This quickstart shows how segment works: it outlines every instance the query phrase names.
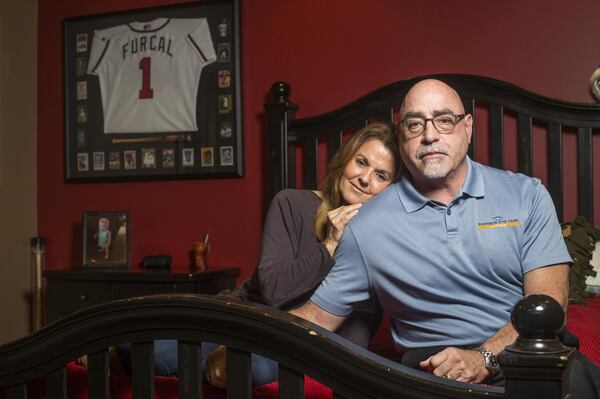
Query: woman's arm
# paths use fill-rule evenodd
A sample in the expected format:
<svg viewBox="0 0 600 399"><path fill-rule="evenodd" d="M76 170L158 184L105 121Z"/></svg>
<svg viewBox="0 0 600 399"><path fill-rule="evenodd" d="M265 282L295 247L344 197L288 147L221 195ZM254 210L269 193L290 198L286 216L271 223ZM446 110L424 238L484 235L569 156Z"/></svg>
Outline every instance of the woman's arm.
<svg viewBox="0 0 600 399"><path fill-rule="evenodd" d="M292 190L284 190L276 195L269 208L264 227L260 260L255 277L259 284L262 298L265 304L277 308L287 307L300 299L306 299L328 273L333 264L333 260L324 244L319 242L313 233L315 212L319 204L318 198L308 191Z"/></svg>

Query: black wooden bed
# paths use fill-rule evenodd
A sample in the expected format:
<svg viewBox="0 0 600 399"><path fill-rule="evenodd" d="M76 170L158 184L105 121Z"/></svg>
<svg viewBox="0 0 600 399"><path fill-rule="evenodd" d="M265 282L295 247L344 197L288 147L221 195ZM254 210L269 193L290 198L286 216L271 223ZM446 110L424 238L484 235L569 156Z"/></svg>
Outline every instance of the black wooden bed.
<svg viewBox="0 0 600 399"><path fill-rule="evenodd" d="M279 398L303 398L303 376L308 375L332 388L335 397L356 398L563 398L565 387L562 383L571 352L557 344L553 338L564 316L547 304L545 311L534 317L527 311L544 301L539 298L529 298L534 304L523 304L517 316L525 319L518 345L503 353L502 362L507 381L506 389L447 381L423 372L409 369L352 345L346 341L303 320L262 306L221 297L179 294L126 299L95 306L68 316L31 335L0 347L0 384L7 398L27 398L32 380L44 382L48 398L67 398L67 363L88 353L88 391L90 399L105 398L109 396L109 346L132 341L132 396L137 399L155 397L152 365L153 339L172 338L179 340L179 397L201 398L200 341L228 344L228 398L251 398L249 353L260 353L280 362ZM475 123L475 138L488 140L489 154L484 154L491 165L502 167L505 157L503 142L508 134L503 127L507 118L515 119L518 171L533 175L535 154L539 152L534 131L542 126L546 132L542 147L547 154L547 185L562 220L564 213L563 188L567 169L562 156L566 135L575 135L577 146L577 213L594 221L593 178L593 137L600 128L600 106L566 103L538 96L506 83L482 77L462 75L441 75L437 77L450 83L459 91L469 112L486 117L488 124ZM315 187L324 165L317 160L329 158L341 144L345 133L374 120L393 121L394 111L411 85L420 77L386 86L332 112L305 119L294 119L297 108L289 99L290 87L278 82L272 88L273 100L266 104L266 121L268 172L267 203L278 190L289 187ZM481 150L474 143L470 155L477 160ZM547 325L543 331L533 331L541 319ZM327 156L319 156L319 151L327 151Z"/></svg>

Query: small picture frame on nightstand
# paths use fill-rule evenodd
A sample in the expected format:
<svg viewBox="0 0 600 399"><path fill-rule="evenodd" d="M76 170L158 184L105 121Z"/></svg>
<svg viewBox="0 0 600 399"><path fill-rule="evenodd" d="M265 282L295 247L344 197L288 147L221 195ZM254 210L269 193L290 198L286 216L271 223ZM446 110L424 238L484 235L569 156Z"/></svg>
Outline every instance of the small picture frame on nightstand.
<svg viewBox="0 0 600 399"><path fill-rule="evenodd" d="M129 231L130 227L129 213L125 211L112 211L106 212L92 211L84 211L83 216L83 267L106 268L129 268L130 262L130 235Z"/></svg>

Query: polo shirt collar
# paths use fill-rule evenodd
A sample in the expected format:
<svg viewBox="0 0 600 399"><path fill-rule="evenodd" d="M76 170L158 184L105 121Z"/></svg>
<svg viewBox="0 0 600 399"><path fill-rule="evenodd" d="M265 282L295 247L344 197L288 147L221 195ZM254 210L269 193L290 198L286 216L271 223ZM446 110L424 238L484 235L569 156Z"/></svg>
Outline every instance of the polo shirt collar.
<svg viewBox="0 0 600 399"><path fill-rule="evenodd" d="M405 173L396 186L399 197L404 207L408 213L414 212L424 207L430 200L418 192L414 187L411 181ZM467 156L467 175L463 187L458 193L457 198L467 196L476 198L485 196L485 187L483 177L479 169L479 165L475 163Z"/></svg>
<svg viewBox="0 0 600 399"><path fill-rule="evenodd" d="M476 198L480 198L485 196L485 186L483 177L480 168L482 166L474 162L467 156L467 160L468 170L467 177L464 184L459 196L463 194L472 197Z"/></svg>

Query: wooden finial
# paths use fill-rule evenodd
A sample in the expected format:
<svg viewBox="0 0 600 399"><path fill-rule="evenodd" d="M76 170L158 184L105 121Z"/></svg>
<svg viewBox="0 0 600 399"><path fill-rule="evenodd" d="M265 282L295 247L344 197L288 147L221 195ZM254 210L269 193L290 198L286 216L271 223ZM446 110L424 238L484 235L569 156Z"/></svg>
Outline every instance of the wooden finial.
<svg viewBox="0 0 600 399"><path fill-rule="evenodd" d="M274 102L284 103L289 101L289 97L291 93L291 86L286 82L280 81L273 84L271 91L272 97Z"/></svg>

